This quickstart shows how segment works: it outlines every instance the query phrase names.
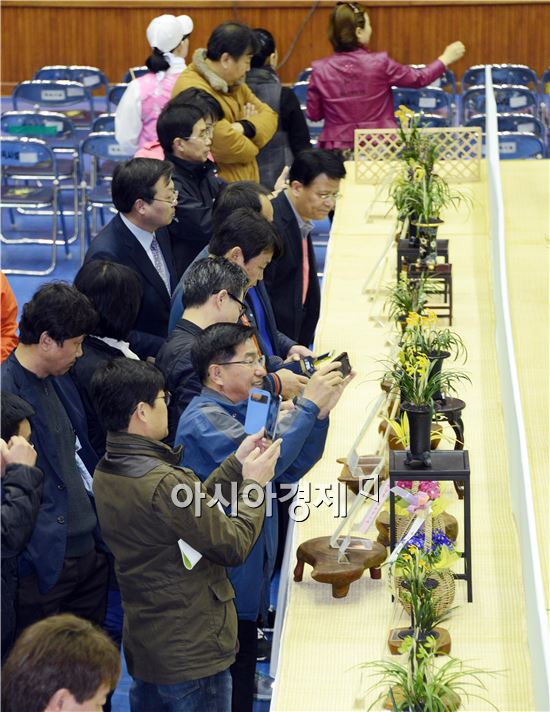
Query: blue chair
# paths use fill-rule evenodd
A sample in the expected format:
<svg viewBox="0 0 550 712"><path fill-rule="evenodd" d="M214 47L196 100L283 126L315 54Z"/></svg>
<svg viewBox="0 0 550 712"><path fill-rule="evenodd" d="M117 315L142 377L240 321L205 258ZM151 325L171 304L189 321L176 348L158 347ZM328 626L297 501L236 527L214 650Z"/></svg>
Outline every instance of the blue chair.
<svg viewBox="0 0 550 712"><path fill-rule="evenodd" d="M509 131L523 133L532 133L544 140L546 131L543 123L540 119L529 114L517 114L506 113L502 114L497 114L498 131ZM485 131L486 115L474 115L468 119L465 126L479 126Z"/></svg>
<svg viewBox="0 0 550 712"><path fill-rule="evenodd" d="M108 95L108 103L115 109L120 101L128 86L128 83L119 83L111 86Z"/></svg>
<svg viewBox="0 0 550 712"><path fill-rule="evenodd" d="M308 82L312 72L312 68L311 67L307 67L300 71L299 76L298 74L297 82Z"/></svg>
<svg viewBox="0 0 550 712"><path fill-rule="evenodd" d="M453 114L451 95L442 89L433 87L426 87L417 89L392 87L394 106L396 111L400 105L404 105L416 113L423 113L441 117L446 121L445 125L449 126L452 124Z"/></svg>
<svg viewBox="0 0 550 712"><path fill-rule="evenodd" d="M60 111L70 118L76 129L89 131L95 115L93 95L89 89L79 82L64 80L33 80L20 82L13 91L12 98L14 109L20 109L22 104L31 104L34 108L51 109Z"/></svg>
<svg viewBox="0 0 550 712"><path fill-rule="evenodd" d="M541 92L540 95L540 106L541 116L547 127L550 127L550 67L548 67L541 76L540 87Z"/></svg>
<svg viewBox="0 0 550 712"><path fill-rule="evenodd" d="M103 113L98 116L93 122L91 131L95 133L96 132L108 132L113 133L114 131L115 114L111 113Z"/></svg>
<svg viewBox="0 0 550 712"><path fill-rule="evenodd" d="M101 90L103 95L106 97L109 90L109 82L106 76L101 70L96 67L81 65L70 65L68 68L68 80L76 81L81 83L92 92L96 90Z"/></svg>
<svg viewBox="0 0 550 712"><path fill-rule="evenodd" d="M494 91L498 114L513 113L529 114L533 116L538 116L538 96L528 88L517 85L494 85ZM472 116L486 113L485 104L485 86L474 86L464 92L461 98L462 121L464 125Z"/></svg>
<svg viewBox="0 0 550 712"><path fill-rule="evenodd" d="M492 65L476 65L469 68L464 72L461 82L462 93L473 86L485 86L485 72L486 66L491 66L491 71L493 84L517 85L526 87L536 92L538 87L538 78L536 72L526 65L514 64L494 64Z"/></svg>
<svg viewBox="0 0 550 712"><path fill-rule="evenodd" d="M324 126L324 120L316 121L316 122L306 118L306 122L309 130L310 136L310 142L312 147L316 147L320 135Z"/></svg>
<svg viewBox="0 0 550 712"><path fill-rule="evenodd" d="M79 179L78 140L72 122L62 113L46 111L6 111L0 118L0 126L3 135L42 139L56 153L56 165L57 173L55 177L59 183L59 190L72 190L73 211L65 210L64 215L75 215L75 221L74 234L68 238L69 244L75 241L78 236L77 216L79 207L78 194ZM40 214L52 214L52 211L44 210ZM61 206L61 195L59 195L60 202ZM24 213L24 209L19 210Z"/></svg>
<svg viewBox="0 0 550 712"><path fill-rule="evenodd" d="M443 74L432 82L428 87L437 88L442 88L453 96L457 96L457 90L456 77L453 71L447 68L446 68ZM410 66L415 69L422 69L427 66L424 64L411 64Z"/></svg>
<svg viewBox="0 0 550 712"><path fill-rule="evenodd" d="M96 132L91 134L80 144L81 163L88 159L90 163L89 181L83 184L81 210L82 214L81 255L83 260L86 245L98 231L97 217L99 212L102 224L105 224L105 209L116 214L116 210L112 205L111 188L110 183L113 171L117 163L133 157L125 154L116 140L114 133L106 132ZM90 210L92 214L92 227L90 227L89 216Z"/></svg>
<svg viewBox="0 0 550 712"><path fill-rule="evenodd" d="M499 152L500 160L515 159L530 159L534 158L538 159L546 157L546 151L545 146L541 138L533 134L507 131L498 132Z"/></svg>
<svg viewBox="0 0 550 712"><path fill-rule="evenodd" d="M46 65L37 70L33 76L33 80L69 80L68 65Z"/></svg>
<svg viewBox="0 0 550 712"><path fill-rule="evenodd" d="M297 82L291 87L297 97L299 101L301 107L304 111L307 103L307 99L308 81L300 81L302 82Z"/></svg>
<svg viewBox="0 0 550 712"><path fill-rule="evenodd" d="M57 244L64 244L67 256L69 252L66 238L60 243L57 239L58 221L62 232L65 236L64 217L58 201L59 189L57 159L53 150L45 141L35 138L9 136L2 139L1 156L1 169L2 191L0 199L0 209L9 211L12 216L14 210L23 210L26 215L39 214L45 210L51 211L53 218L50 223L51 233L39 238L36 233L26 236L21 236L22 231L16 228L12 219L12 230L20 235L13 240L1 233L0 238L2 243L7 245L28 244L51 245L50 264L43 270L3 268L5 273L12 274L39 276L50 274L56 268L57 252ZM45 182L51 183L45 186Z"/></svg>
<svg viewBox="0 0 550 712"><path fill-rule="evenodd" d="M121 82L127 84L134 79L150 71L146 66L137 66L135 67L131 67L125 74Z"/></svg>

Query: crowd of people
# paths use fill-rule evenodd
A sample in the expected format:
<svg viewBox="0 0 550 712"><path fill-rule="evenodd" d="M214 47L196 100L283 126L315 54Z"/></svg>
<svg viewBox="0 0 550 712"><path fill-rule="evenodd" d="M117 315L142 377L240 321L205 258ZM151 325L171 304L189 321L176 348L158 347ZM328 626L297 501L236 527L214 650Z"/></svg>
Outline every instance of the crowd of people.
<svg viewBox="0 0 550 712"><path fill-rule="evenodd" d="M338 3L331 16L330 37L336 54L313 64L307 112L312 119L326 121L320 148L311 148L306 120L292 91L280 85L275 40L269 31L227 21L214 29L205 48L197 48L185 66L194 21L186 15L156 17L147 28L149 72L130 83L115 116L117 140L136 157L117 164L112 177L112 200L118 214L93 238L73 285L54 281L42 285L24 307L17 327L10 285L2 274L3 333L0 455L2 468L2 698L5 712L110 709L109 698L119 676L121 643L132 682L130 701L131 712L252 711L259 625L266 624L269 589L290 503L280 496L280 485L296 485L323 455L331 413L354 374L343 375L338 361L319 364L313 375L301 368L301 359L310 358L320 309L320 291L312 239L313 221L327 218L333 212L346 171L340 148L349 147L354 126L391 126L390 87L397 77L404 86L427 85L465 50L460 42L449 46L438 60L418 71L367 49L371 31L366 9L358 3ZM282 401L276 439L244 431L249 393L259 387Z"/></svg>

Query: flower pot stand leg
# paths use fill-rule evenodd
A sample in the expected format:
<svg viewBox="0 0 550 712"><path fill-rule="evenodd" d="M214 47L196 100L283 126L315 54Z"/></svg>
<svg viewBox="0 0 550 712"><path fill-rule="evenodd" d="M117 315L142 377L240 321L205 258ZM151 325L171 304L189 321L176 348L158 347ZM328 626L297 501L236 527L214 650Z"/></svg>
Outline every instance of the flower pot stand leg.
<svg viewBox="0 0 550 712"><path fill-rule="evenodd" d="M464 446L464 426L462 418L462 410L466 407L466 403L462 399L448 397L440 401L434 401L434 414L442 416L446 419L455 434L455 439L454 450L463 450ZM461 501L464 497L464 482L454 481L453 484L458 497Z"/></svg>

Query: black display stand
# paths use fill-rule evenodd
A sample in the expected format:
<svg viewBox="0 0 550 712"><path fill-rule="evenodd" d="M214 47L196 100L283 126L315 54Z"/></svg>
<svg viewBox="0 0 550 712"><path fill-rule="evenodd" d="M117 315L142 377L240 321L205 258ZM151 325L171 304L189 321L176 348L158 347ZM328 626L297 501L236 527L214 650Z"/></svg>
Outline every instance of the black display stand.
<svg viewBox="0 0 550 712"><path fill-rule="evenodd" d="M404 261L407 264L416 262L419 258L419 247L410 247L408 239L398 240L397 249L397 273L399 278ZM449 239L437 239L437 244L436 253L438 257L443 257L443 261L448 264L449 260Z"/></svg>
<svg viewBox="0 0 550 712"><path fill-rule="evenodd" d="M464 499L463 521L464 529L464 574L454 574L456 579L461 579L467 581L467 599L469 603L473 601L472 582L471 537L470 469L468 451L464 450L435 450L431 451L432 468L421 467L413 467L405 465L406 451L390 450L389 472L390 484L389 506L390 510L390 550L395 549L396 541L395 495L392 490L397 481L450 481L463 484Z"/></svg>

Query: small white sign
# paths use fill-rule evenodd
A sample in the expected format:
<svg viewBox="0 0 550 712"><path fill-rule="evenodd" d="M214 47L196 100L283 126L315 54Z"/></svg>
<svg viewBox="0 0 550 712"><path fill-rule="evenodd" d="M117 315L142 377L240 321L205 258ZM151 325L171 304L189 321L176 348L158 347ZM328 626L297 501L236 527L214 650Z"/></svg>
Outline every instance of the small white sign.
<svg viewBox="0 0 550 712"><path fill-rule="evenodd" d="M82 78L82 82L84 86L92 86L96 84L97 82L97 77L90 75L91 76L86 76Z"/></svg>
<svg viewBox="0 0 550 712"><path fill-rule="evenodd" d="M19 159L21 163L34 164L38 162L38 154L35 152L20 152Z"/></svg>
<svg viewBox="0 0 550 712"><path fill-rule="evenodd" d="M40 94L41 94L41 99L45 101L63 101L66 96L64 90L42 90Z"/></svg>
<svg viewBox="0 0 550 712"><path fill-rule="evenodd" d="M530 122L528 123L518 123L517 126L517 130L520 132L533 132L535 131L535 127L534 123Z"/></svg>
<svg viewBox="0 0 550 712"><path fill-rule="evenodd" d="M517 145L515 141L508 141L506 142L501 142L499 145L499 154L514 154L516 151Z"/></svg>
<svg viewBox="0 0 550 712"><path fill-rule="evenodd" d="M67 96L70 97L76 97L78 96L84 98L84 93L82 88L78 87L67 87Z"/></svg>
<svg viewBox="0 0 550 712"><path fill-rule="evenodd" d="M527 105L527 97L523 95L518 95L520 96L513 96L509 98L509 104L511 108L515 108L522 107Z"/></svg>
<svg viewBox="0 0 550 712"><path fill-rule="evenodd" d="M437 104L437 102L436 98L432 97L420 97L419 100L419 107L424 108L435 108Z"/></svg>
<svg viewBox="0 0 550 712"><path fill-rule="evenodd" d="M110 144L107 151L109 156L121 156L126 155L123 151L121 146L118 144Z"/></svg>

